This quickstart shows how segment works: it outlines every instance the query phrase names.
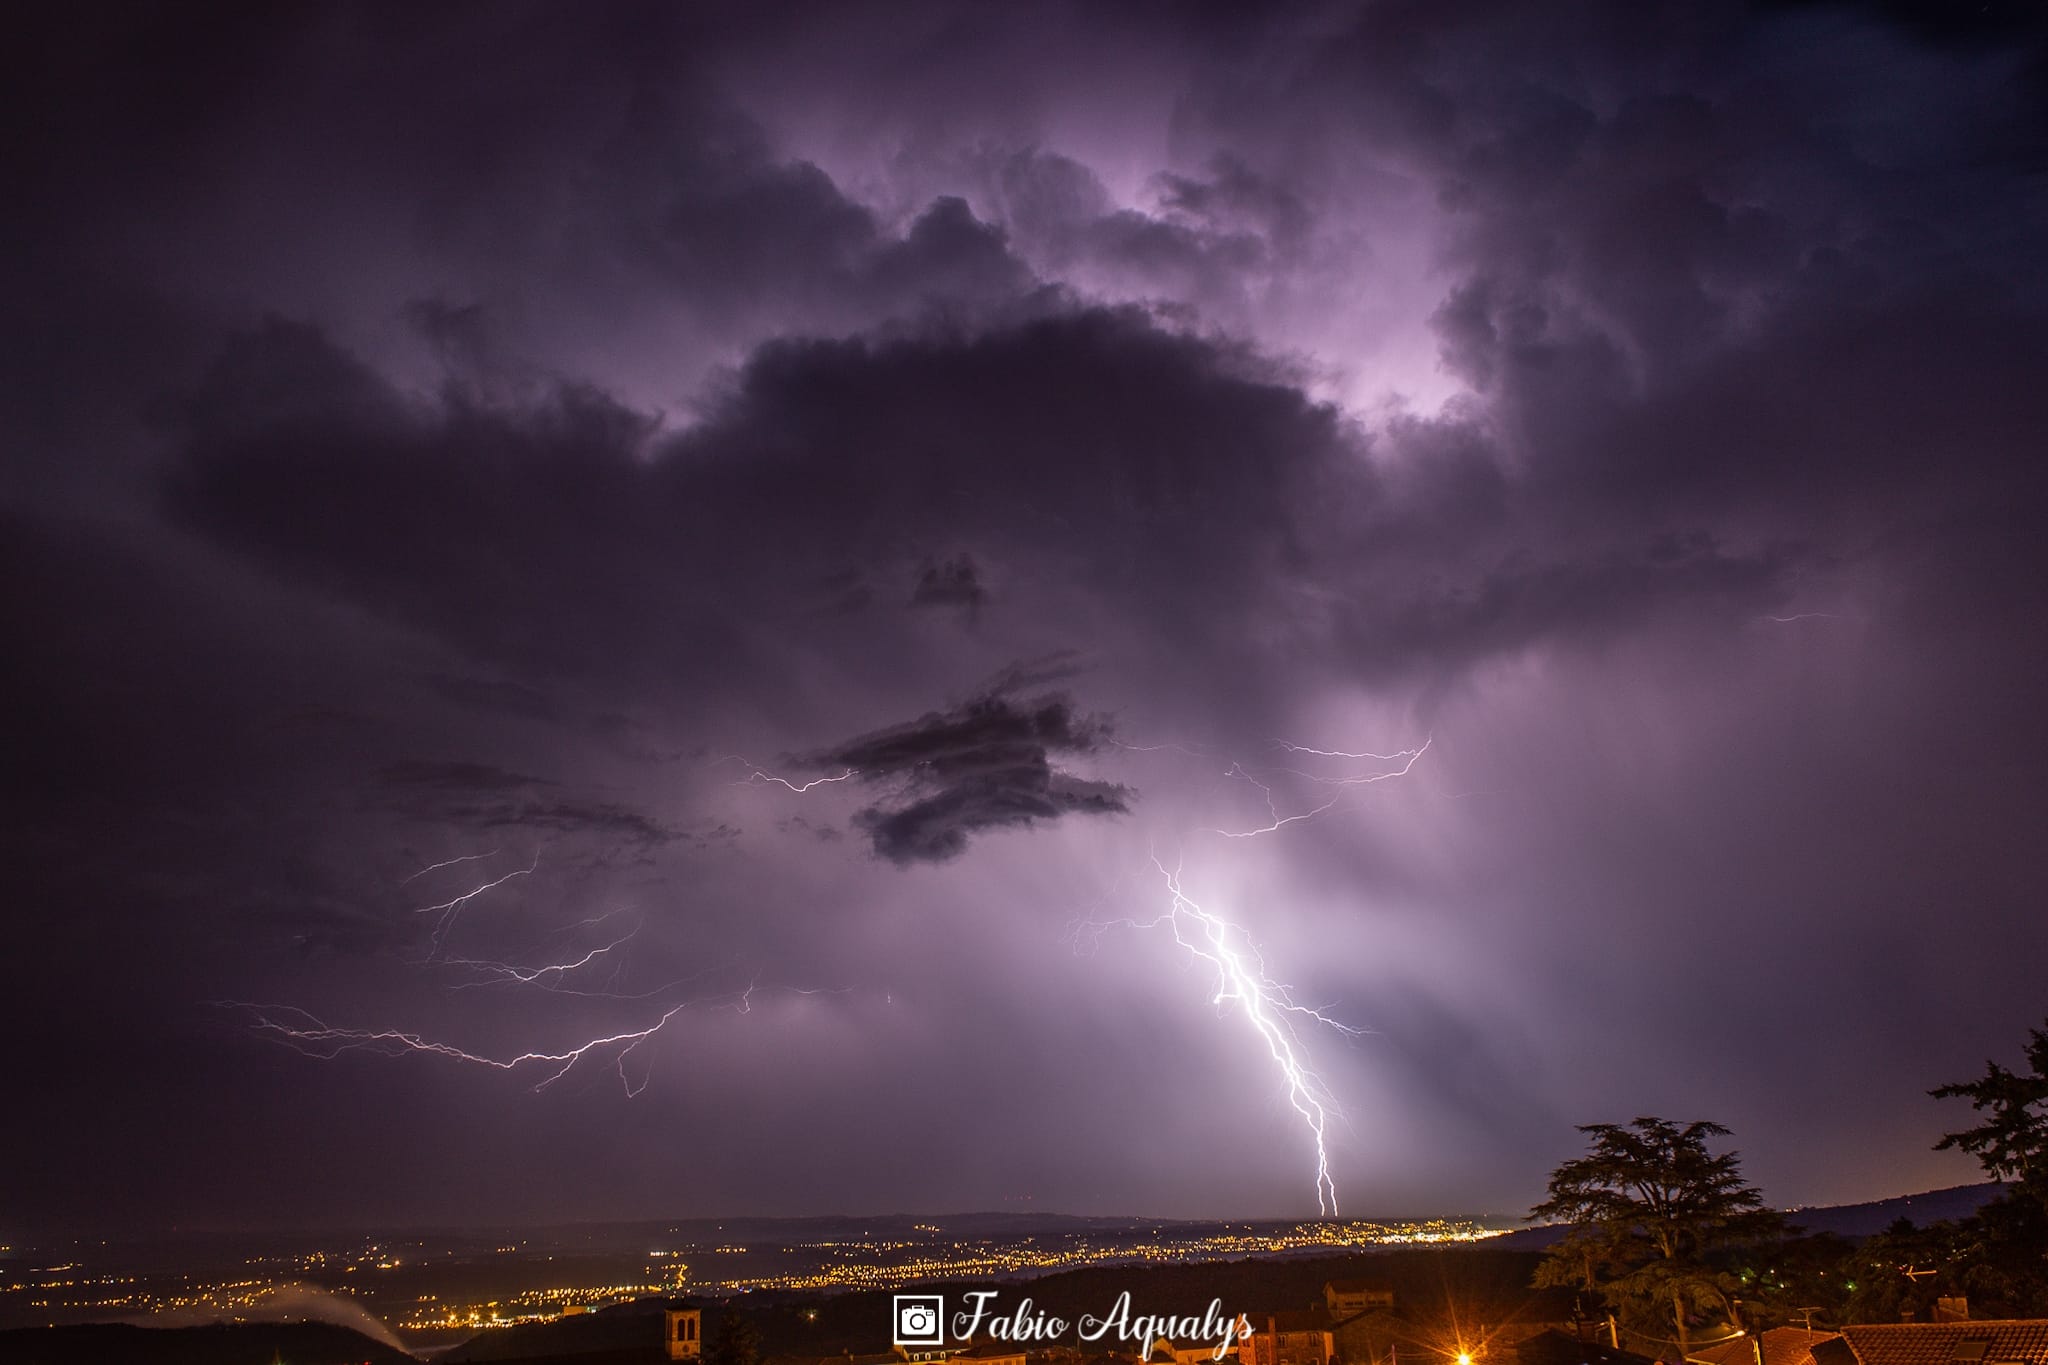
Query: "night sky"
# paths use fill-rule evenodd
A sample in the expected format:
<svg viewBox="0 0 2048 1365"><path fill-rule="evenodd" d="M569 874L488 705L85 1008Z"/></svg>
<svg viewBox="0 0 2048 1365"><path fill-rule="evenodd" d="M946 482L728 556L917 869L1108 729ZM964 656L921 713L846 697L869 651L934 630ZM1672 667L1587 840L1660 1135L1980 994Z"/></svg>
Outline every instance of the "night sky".
<svg viewBox="0 0 2048 1365"><path fill-rule="evenodd" d="M1236 1217L1314 1214L1314 1142L1252 1020L1171 932L1168 878L1259 949L1267 976L1357 1035L1281 1011L1331 1103L1329 1170L1347 1215L1526 1209L1585 1124L1654 1113L1724 1122L1773 1203L1854 1201L1976 1179L1973 1161L1928 1147L1968 1114L1923 1092L2007 1058L2048 1009L2044 432L2048 432L2048 47L2028 5L1051 4L86 6L17 24L6 51L4 460L0 1230L992 1209ZM485 1065L653 1028L575 1061Z"/></svg>

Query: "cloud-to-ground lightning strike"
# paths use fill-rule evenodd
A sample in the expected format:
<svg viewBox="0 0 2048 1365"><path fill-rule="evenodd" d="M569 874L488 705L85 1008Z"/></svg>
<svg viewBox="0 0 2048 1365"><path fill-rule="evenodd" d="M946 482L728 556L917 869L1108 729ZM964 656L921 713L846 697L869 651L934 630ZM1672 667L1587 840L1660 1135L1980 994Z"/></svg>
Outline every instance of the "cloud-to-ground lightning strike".
<svg viewBox="0 0 2048 1365"><path fill-rule="evenodd" d="M1315 1156L1315 1191L1319 1212L1332 1217L1339 1214L1337 1192L1330 1172L1326 1138L1329 1119L1340 1116L1340 1109L1306 1059L1306 1049L1291 1021L1302 1018L1352 1037L1363 1032L1295 999L1287 986L1272 979L1248 931L1195 903L1182 887L1180 866L1169 868L1155 855L1152 863L1164 879L1170 899L1167 910L1147 921L1132 918L1075 925L1076 944L1086 934L1092 943L1105 929L1119 925L1143 929L1168 927L1178 944L1215 969L1217 982L1211 1002L1219 1007L1236 1004L1278 1068L1291 1104L1311 1133Z"/></svg>
<svg viewBox="0 0 2048 1365"><path fill-rule="evenodd" d="M1285 986L1269 977L1248 932L1200 906L1184 894L1178 867L1170 872L1155 856L1153 862L1166 880L1171 899L1167 911L1153 919L1112 921L1134 927L1170 926L1177 942L1217 969L1216 1005L1238 1004L1279 1070L1291 1104L1310 1131L1315 1151L1315 1190L1319 1212L1337 1214L1337 1195L1328 1161L1327 1126L1338 1107L1306 1061L1306 1049L1292 1027L1292 1019L1305 1018L1353 1037L1361 1031L1297 1002ZM1418 746L1386 753L1318 748L1274 739L1269 747L1306 758L1372 764L1370 771L1316 772L1297 767L1248 767L1233 760L1223 776L1250 783L1264 795L1270 820L1251 829L1210 831L1227 838L1244 839L1272 833L1329 812L1355 788L1406 776L1432 745L1432 736ZM1281 774L1336 791L1327 800L1284 815L1270 779ZM1132 753L1174 752L1207 758L1216 752L1208 747L1177 742L1138 746L1111 739L1110 746ZM842 781L857 774L854 770L800 784L766 773L736 756L727 757L748 766L753 776L801 794L826 781ZM1075 935L1092 930L1097 938L1107 924L1080 925Z"/></svg>
<svg viewBox="0 0 2048 1365"><path fill-rule="evenodd" d="M1293 1000L1287 988L1269 977L1247 931L1190 900L1182 888L1178 866L1170 872L1155 856L1153 862L1167 881L1171 902L1167 911L1151 920L1121 919L1110 923L1142 928L1169 926L1178 943L1215 967L1219 976L1216 1004L1237 1003L1267 1049L1286 1086L1290 1102L1309 1130L1315 1147L1315 1188L1319 1211L1337 1213L1337 1196L1329 1169L1326 1137L1328 1120L1340 1111L1306 1061L1306 1047L1291 1026L1292 1019L1305 1018L1353 1037L1361 1031ZM1406 776L1430 748L1434 737L1426 737L1418 747L1383 753L1312 747L1281 740L1269 741L1270 749L1309 758L1375 765L1367 772L1319 773L1296 767L1248 767L1233 760L1223 777L1248 782L1262 793L1270 818L1265 824L1241 830L1211 829L1210 833L1239 840L1268 835L1327 813L1355 788ZM1270 779L1284 775L1336 790L1328 799L1284 815ZM1173 743L1140 746L1111 743L1130 752L1176 751L1203 758L1213 751L1207 747ZM1078 925L1075 936L1090 932L1096 939L1109 924Z"/></svg>
<svg viewBox="0 0 2048 1365"><path fill-rule="evenodd" d="M1199 904L1185 892L1179 865L1170 869L1155 855L1151 861L1167 885L1168 908L1150 919L1129 918L1078 925L1074 934L1098 937L1108 927L1169 928L1177 944L1215 970L1214 1006L1239 1008L1278 1071L1290 1104L1308 1130L1314 1146L1314 1187L1319 1213L1337 1215L1338 1197L1329 1164L1327 1127L1340 1108L1311 1066L1296 1024L1305 1020L1354 1037L1361 1031L1295 999L1287 986L1270 976L1249 931ZM329 1060L351 1051L387 1056L421 1053L509 1072L539 1070L533 1090L544 1090L588 1060L607 1058L629 1097L643 1092L652 1072L633 1078L627 1066L638 1050L687 1009L727 1007L746 1014L761 987L755 979L742 989L670 1003L647 1026L596 1036L555 1051L531 1050L508 1056L479 1053L401 1029L337 1027L298 1007L219 1002L250 1016L250 1031L311 1056ZM442 942L465 906L480 895L539 868L538 852L531 862L434 905L416 907L415 914L436 915L427 962L477 975L455 987L501 985L630 1000L660 996L706 973L632 995L615 991L617 951L636 936L639 928L577 953L535 965L441 955ZM1210 831L1233 840L1273 833L1331 810L1354 788L1407 775L1431 746L1427 737L1421 745L1388 753L1356 752L1271 741L1271 748L1310 759L1372 764L1370 771L1318 772L1304 768L1231 763L1223 776L1252 784L1263 794L1271 820L1255 829ZM736 754L714 761L738 763L748 774L734 785L776 785L798 795L857 777L857 768L800 781L777 775ZM1282 776L1335 790L1328 800L1285 814L1273 785ZM614 979L595 989L569 983L571 976L607 958L614 963ZM1131 753L1170 750L1201 758L1215 752L1172 742L1153 746L1115 745ZM405 879L406 884L432 871L493 856L495 851L437 862ZM611 912L572 924L562 933L590 927L610 917ZM806 996L821 991L779 987Z"/></svg>

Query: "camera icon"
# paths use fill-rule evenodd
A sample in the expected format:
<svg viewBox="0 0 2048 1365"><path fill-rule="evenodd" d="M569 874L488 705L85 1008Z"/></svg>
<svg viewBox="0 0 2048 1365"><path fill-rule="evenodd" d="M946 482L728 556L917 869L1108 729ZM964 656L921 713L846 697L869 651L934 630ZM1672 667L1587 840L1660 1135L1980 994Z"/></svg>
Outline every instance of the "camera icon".
<svg viewBox="0 0 2048 1365"><path fill-rule="evenodd" d="M942 1347L945 1343L943 1295L908 1295L893 1295L894 1344L899 1346Z"/></svg>

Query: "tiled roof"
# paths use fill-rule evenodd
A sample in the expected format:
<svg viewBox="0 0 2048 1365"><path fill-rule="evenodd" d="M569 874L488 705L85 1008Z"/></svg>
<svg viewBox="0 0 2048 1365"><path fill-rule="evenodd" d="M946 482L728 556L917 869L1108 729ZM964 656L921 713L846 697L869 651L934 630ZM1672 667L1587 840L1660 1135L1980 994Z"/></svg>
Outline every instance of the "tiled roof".
<svg viewBox="0 0 2048 1365"><path fill-rule="evenodd" d="M1764 1365L1806 1365L1813 1360L1814 1347L1819 1343L1836 1339L1837 1333L1794 1327L1772 1328L1761 1334L1764 1353ZM1756 1365L1755 1336L1745 1335L1691 1352L1687 1359L1707 1365Z"/></svg>
<svg viewBox="0 0 2048 1365"><path fill-rule="evenodd" d="M1876 1324L1844 1327L1841 1332L1859 1365L2013 1365L2048 1365L2048 1318L1937 1323Z"/></svg>
<svg viewBox="0 0 2048 1365"><path fill-rule="evenodd" d="M1392 1293L1390 1284L1385 1281L1358 1278L1333 1280L1326 1282L1326 1291L1341 1295L1354 1295L1372 1293Z"/></svg>

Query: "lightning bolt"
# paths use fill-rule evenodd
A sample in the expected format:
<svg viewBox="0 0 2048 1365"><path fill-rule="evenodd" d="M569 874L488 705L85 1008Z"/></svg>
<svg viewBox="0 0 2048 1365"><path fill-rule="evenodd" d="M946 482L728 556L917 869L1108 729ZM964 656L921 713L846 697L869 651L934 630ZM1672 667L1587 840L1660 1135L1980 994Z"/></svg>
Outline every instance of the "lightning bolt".
<svg viewBox="0 0 2048 1365"><path fill-rule="evenodd" d="M815 778L801 783L773 774L738 755L723 755L713 762L731 762L740 764L749 770L749 776L732 784L738 786L765 785L779 785L797 794L803 794L819 786L840 783L859 775L859 770L849 767L839 774Z"/></svg>
<svg viewBox="0 0 2048 1365"><path fill-rule="evenodd" d="M1432 740L1428 736L1420 747L1384 754L1308 748L1276 740L1272 745L1285 751L1320 757L1398 765L1363 773L1329 775L1289 767L1255 770L1266 775L1283 774L1339 790L1323 803L1283 816L1273 786L1240 763L1234 761L1224 774L1227 779L1240 779L1260 790L1270 817L1266 824L1242 830L1213 829L1209 831L1229 838L1244 839L1274 833L1289 825L1315 818L1339 804L1351 789L1406 776L1429 748Z"/></svg>
<svg viewBox="0 0 2048 1365"><path fill-rule="evenodd" d="M444 958L442 965L479 973L479 979L458 983L454 989L497 984L539 985L544 989L558 989L561 981L569 975L605 957L637 936L640 926L636 927L611 941L566 961L548 963L533 967L521 967L508 962L460 958Z"/></svg>
<svg viewBox="0 0 2048 1365"><path fill-rule="evenodd" d="M629 1099L641 1095L652 1077L651 1063L636 1081L627 1069L630 1058L686 1011L726 1007L742 1014L751 1012L754 995L767 991L806 995L844 993L793 987L762 987L752 980L744 989L681 1001L668 1007L646 1027L593 1037L558 1051L531 1050L507 1057L482 1054L407 1031L333 1026L303 1008L238 1001L214 1001L213 1006L245 1014L249 1032L319 1060L333 1060L353 1051L388 1057L422 1054L506 1072L540 1071L530 1090L542 1093L584 1062L608 1059Z"/></svg>
<svg viewBox="0 0 2048 1365"><path fill-rule="evenodd" d="M486 853L467 855L442 861L425 866L403 879L401 885L409 884L413 881L432 872L448 867L496 856L502 850L494 849Z"/></svg>
<svg viewBox="0 0 2048 1365"><path fill-rule="evenodd" d="M1235 1005L1264 1047L1280 1074L1291 1106L1309 1131L1315 1154L1315 1189L1319 1213L1333 1217L1339 1214L1337 1192L1328 1166L1327 1125L1342 1112L1307 1060L1306 1049L1293 1024L1301 1019L1353 1038L1364 1032L1294 998L1289 988L1271 977L1249 932L1194 901L1183 887L1179 862L1171 870L1154 854L1151 862L1164 880L1169 898L1168 908L1150 920L1125 919L1079 923L1071 929L1077 946L1084 940L1093 945L1108 928L1169 929L1178 945L1216 971L1211 1003L1220 1009Z"/></svg>
<svg viewBox="0 0 2048 1365"><path fill-rule="evenodd" d="M250 1013L249 1030L312 1057L328 1061L355 1050L388 1057L422 1053L510 1072L533 1066L551 1068L530 1088L537 1093L545 1090L593 1054L609 1054L629 1098L643 1091L652 1072L643 1075L637 1086L626 1073L625 1063L634 1051L656 1035L693 1002L677 1003L646 1028L597 1037L560 1052L529 1051L506 1059L480 1054L401 1030L334 1027L296 1006L270 1006L230 1001L217 1004Z"/></svg>
<svg viewBox="0 0 2048 1365"><path fill-rule="evenodd" d="M1421 748L1410 750L1400 750L1385 754L1366 751L1353 752L1304 746L1277 739L1269 741L1270 747L1286 752L1305 754L1313 756L1354 760L1371 760L1385 762L1393 762L1416 759L1428 746L1428 739Z"/></svg>
<svg viewBox="0 0 2048 1365"><path fill-rule="evenodd" d="M1308 1130L1314 1149L1314 1184L1319 1212L1334 1217L1338 1211L1337 1195L1328 1164L1327 1125L1342 1112L1308 1062L1306 1046L1294 1026L1304 1020L1353 1038L1363 1032L1295 999L1287 987L1270 976L1247 930L1192 901L1183 888L1179 864L1169 871L1155 854L1151 861L1167 883L1169 908L1151 920L1128 919L1075 925L1073 935L1077 950L1085 939L1092 947L1107 927L1170 928L1177 943L1216 970L1217 986L1211 1002L1220 1007L1236 1004L1274 1063L1292 1106ZM1430 748L1434 738L1428 735L1419 746L1384 753L1319 747L1273 739L1268 749L1318 762L1321 767L1253 766L1233 759L1223 773L1225 780L1247 782L1261 794L1269 818L1263 824L1241 829L1213 828L1207 832L1236 841L1268 835L1328 813L1356 789L1408 775ZM1284 811L1275 785L1283 776L1333 791L1327 798ZM1134 754L1172 751L1203 758L1217 753L1209 746L1176 742L1132 746L1110 742ZM1347 765L1330 771L1331 761Z"/></svg>
<svg viewBox="0 0 2048 1365"><path fill-rule="evenodd" d="M1214 1007L1241 1015L1265 1049L1314 1146L1314 1190L1319 1212L1336 1217L1339 1202L1328 1158L1328 1126L1342 1111L1312 1066L1298 1027L1316 1024L1352 1038L1363 1032L1295 998L1287 986L1271 977L1250 932L1188 896L1178 861L1171 870L1154 854L1151 861L1167 888L1167 908L1149 920L1129 918L1075 925L1074 938L1096 943L1110 927L1169 928L1177 945L1215 971ZM742 989L670 1002L644 1026L592 1037L555 1050L536 1049L508 1055L480 1053L402 1029L335 1026L299 1007L224 1001L215 1004L245 1015L250 1033L326 1061L354 1052L390 1057L421 1054L536 1078L531 1089L542 1092L581 1066L609 1063L629 1097L641 1094L651 1079L651 1063L636 1076L628 1065L685 1011L724 1008L750 1014L757 994L776 992L803 995L846 992L783 986L762 988L756 978ZM1324 764L1369 765L1362 770L1230 763L1223 778L1252 784L1263 796L1268 822L1249 829L1210 831L1228 839L1266 836L1329 812L1357 788L1407 775L1432 745L1427 737L1419 747L1384 753L1317 748L1274 739L1271 750ZM630 1001L662 996L721 968L711 968L638 994L590 988L576 975L609 960L615 965L608 986L617 984L616 955L639 931L535 965L440 955L444 941L468 903L507 882L538 871L538 852L530 863L439 902L415 908L414 914L434 917L427 962L477 976L456 986L507 985ZM861 776L858 768L798 781L769 771L734 753L713 760L746 769L736 786L776 785L799 795ZM1282 778L1330 790L1327 799L1283 811ZM1228 756L1215 748L1186 744L1132 745L1109 742L1131 753L1170 751L1207 760ZM431 864L405 878L403 885L442 869L495 857L497 849ZM600 923L616 911L570 925L552 938Z"/></svg>
<svg viewBox="0 0 2048 1365"><path fill-rule="evenodd" d="M428 960L432 960L438 953L446 935L469 901L515 878L530 875L537 869L539 860L537 852L528 868L514 870L438 904L416 908L414 914L438 914L431 932ZM451 860L446 865L475 859L468 858ZM492 855L473 855L478 858Z"/></svg>

